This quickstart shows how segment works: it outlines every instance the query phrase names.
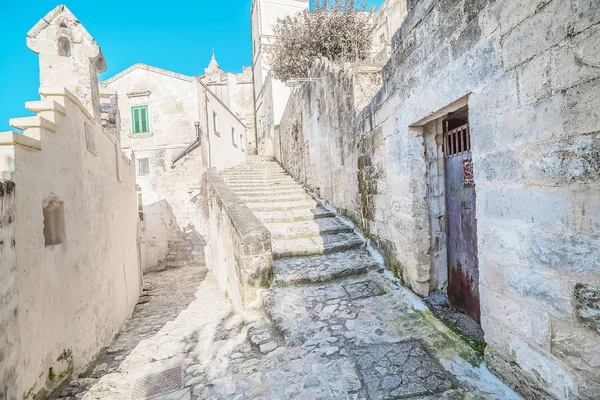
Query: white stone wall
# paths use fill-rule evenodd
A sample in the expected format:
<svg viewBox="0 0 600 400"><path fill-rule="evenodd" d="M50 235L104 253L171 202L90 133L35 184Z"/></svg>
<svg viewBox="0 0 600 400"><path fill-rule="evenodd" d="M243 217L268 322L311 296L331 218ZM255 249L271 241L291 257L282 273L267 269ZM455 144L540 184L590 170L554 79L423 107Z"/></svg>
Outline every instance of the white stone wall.
<svg viewBox="0 0 600 400"><path fill-rule="evenodd" d="M486 356L492 368L529 398L594 398L600 390L599 318L600 276L598 272L600 175L597 163L600 98L598 60L600 9L597 2L583 0L518 2L409 0L407 18L394 36L394 53L383 71L383 88L358 116L339 106L350 91L344 88L349 75L338 76L322 67L331 107L318 106L326 100L316 88L302 90L281 125L282 143L289 143L288 154L281 154L285 168L320 189L322 195L357 221L383 252L390 266L418 293L425 296L431 289L443 286L444 275L434 274L431 247L434 221L441 209L430 206L429 151L427 124L468 103L477 196L477 217L482 325L488 345ZM292 143L294 123L302 128L297 141L314 138L307 147ZM343 121L356 117L355 128L344 132Z"/></svg>
<svg viewBox="0 0 600 400"><path fill-rule="evenodd" d="M244 124L247 128L246 141L244 148L247 154L255 154L256 150L256 139L254 111L254 97L253 88L252 71L250 67L243 67L243 72L238 74L224 72L220 68L215 71L210 71L206 70L205 74L202 78L202 82L220 99L224 102L227 106Z"/></svg>
<svg viewBox="0 0 600 400"><path fill-rule="evenodd" d="M134 168L130 159L126 158L116 140L104 133L99 122L95 121L75 96L65 89L42 89L42 102L28 103L28 108L36 111L39 116L10 120L13 126L24 129L24 135L8 132L1 134L0 157L11 157L14 169L3 173L11 174L16 186L15 201L19 206L15 213L14 232L18 286L18 315L22 345L16 374L19 378L16 389L18 396L26 398L56 387L62 380L86 367L100 349L110 341L130 315L137 301L141 280L137 246L137 221ZM45 245L42 206L50 200L58 200L64 204L64 233L60 244Z"/></svg>
<svg viewBox="0 0 600 400"><path fill-rule="evenodd" d="M137 183L141 190L145 227L142 231L142 262L144 271L184 265L205 265L206 221L198 211L198 203L203 202L201 182L207 167L225 168L241 162L245 159L246 128L226 106L201 84L198 78L179 74L142 64L137 64L104 82L107 88L117 94L121 126L121 138L123 150L135 152L137 160L148 158L149 174L141 175L137 164ZM150 134L132 134L131 107L148 105ZM177 157L197 140L196 122L200 123L201 144L173 164ZM220 138L213 134L213 111L217 113L220 126L225 130ZM231 127L236 130L236 146L231 139ZM244 137L240 146L240 133Z"/></svg>
<svg viewBox="0 0 600 400"><path fill-rule="evenodd" d="M1 389L10 398L39 398L85 368L103 346L107 345L131 314L141 289L141 274L137 245L137 217L133 161L122 153L117 138L104 132L100 120L96 72L102 70L103 59L97 44L67 8L60 5L41 20L28 34L27 45L40 56L41 101L27 102L26 107L37 115L30 117L11 119L10 124L24 133L0 132L0 167L2 177L14 181L14 210L12 239L3 251L2 275L13 294L8 305L14 318L2 340L13 342L12 348L1 348L7 355L0 358L0 370L18 377ZM55 217L44 216L44 206L61 203L63 212L54 213ZM73 45L65 52L66 38ZM20 346L13 337L18 331ZM64 85L57 87L43 86L57 83ZM81 94L81 100L73 92Z"/></svg>
<svg viewBox="0 0 600 400"><path fill-rule="evenodd" d="M16 258L14 230L15 208L15 187L13 182L2 180L0 184L0 303L3 307L0 307L0 348L0 398L7 399L17 398L22 394L17 391L17 387L21 347L21 342L19 320L18 283L18 272L16 268Z"/></svg>

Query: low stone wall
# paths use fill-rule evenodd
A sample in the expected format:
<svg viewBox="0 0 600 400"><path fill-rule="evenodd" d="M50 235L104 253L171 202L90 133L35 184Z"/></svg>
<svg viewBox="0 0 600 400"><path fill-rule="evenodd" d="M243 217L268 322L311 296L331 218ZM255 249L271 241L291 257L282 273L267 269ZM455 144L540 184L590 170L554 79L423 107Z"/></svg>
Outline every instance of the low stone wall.
<svg viewBox="0 0 600 400"><path fill-rule="evenodd" d="M220 286L224 289L231 300L235 308L243 308L256 300L258 291L270 285L273 275L271 237L270 233L226 184L215 169L209 169L206 175L208 194L209 232L210 268L213 272Z"/></svg>

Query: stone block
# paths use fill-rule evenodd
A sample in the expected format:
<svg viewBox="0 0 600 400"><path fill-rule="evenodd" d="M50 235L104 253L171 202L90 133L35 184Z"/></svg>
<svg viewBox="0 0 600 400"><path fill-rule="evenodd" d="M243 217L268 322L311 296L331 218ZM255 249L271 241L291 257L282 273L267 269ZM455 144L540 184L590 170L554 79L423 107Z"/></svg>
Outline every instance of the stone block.
<svg viewBox="0 0 600 400"><path fill-rule="evenodd" d="M561 1L555 0L536 10L535 14L525 20L504 36L502 45L505 68L509 69L525 61L557 44L567 36L567 19L568 13L564 12L564 6Z"/></svg>
<svg viewBox="0 0 600 400"><path fill-rule="evenodd" d="M585 188L578 187L574 190L573 197L573 209L571 219L571 229L574 233L595 236L600 236L600 197L599 188L592 186Z"/></svg>
<svg viewBox="0 0 600 400"><path fill-rule="evenodd" d="M480 288L481 314L495 319L511 331L523 336L541 348L550 349L550 316L547 312L537 309L531 308L519 298L515 297L508 293L498 294L488 286L482 285Z"/></svg>
<svg viewBox="0 0 600 400"><path fill-rule="evenodd" d="M516 152L507 149L486 154L480 158L474 157L474 166L475 182L496 182L517 181L521 179L521 161Z"/></svg>
<svg viewBox="0 0 600 400"><path fill-rule="evenodd" d="M524 166L523 177L530 182L556 185L557 184L567 184L577 182L597 182L600 178L600 134L588 135L565 139L543 146L536 146L525 151L522 158ZM600 110L597 112L600 119Z"/></svg>
<svg viewBox="0 0 600 400"><path fill-rule="evenodd" d="M550 76L551 68L551 51L549 50L534 57L517 68L519 88L519 98L522 103L526 103L548 97L551 93L551 80Z"/></svg>
<svg viewBox="0 0 600 400"><path fill-rule="evenodd" d="M480 26L477 20L474 20L462 30L459 35L450 42L450 46L452 59L458 59L466 53L473 47L478 43L481 37L482 33ZM471 2L465 2L466 4Z"/></svg>
<svg viewBox="0 0 600 400"><path fill-rule="evenodd" d="M551 322L552 326L552 335L551 339L552 347L552 354L554 355L577 370L589 375L595 379L600 379L600 336L592 334L578 327L570 321L556 318L552 318Z"/></svg>
<svg viewBox="0 0 600 400"><path fill-rule="evenodd" d="M567 91L567 103L569 112L567 117L566 130L568 134L580 134L600 131L600 79L597 79L575 87Z"/></svg>
<svg viewBox="0 0 600 400"><path fill-rule="evenodd" d="M478 217L478 248L479 258L488 261L494 262L500 265L522 265L526 259L527 245L526 237L528 232L515 229L514 224L504 223L501 220L482 217Z"/></svg>
<svg viewBox="0 0 600 400"><path fill-rule="evenodd" d="M580 32L600 22L600 3L596 0L570 0L571 7L570 24L574 33Z"/></svg>
<svg viewBox="0 0 600 400"><path fill-rule="evenodd" d="M547 391L554 396L564 399L571 398L576 398L577 388L577 384L572 378L571 374L560 361L551 355L537 349L530 344L515 335L510 335L509 351L516 356L514 362L518 365L522 372L529 376L530 380Z"/></svg>
<svg viewBox="0 0 600 400"><path fill-rule="evenodd" d="M538 265L549 268L560 273L567 273L578 274L580 278L600 275L600 271L598 271L598 260L600 260L600 239L583 235L568 235L553 233L539 232L534 236L529 244L528 258L531 265Z"/></svg>
<svg viewBox="0 0 600 400"><path fill-rule="evenodd" d="M579 283L575 287L574 293L576 316L581 323L592 331L600 335L600 286L593 287L595 286ZM600 340L600 336L596 337Z"/></svg>
<svg viewBox="0 0 600 400"><path fill-rule="evenodd" d="M552 86L554 91L567 89L574 86L600 77L600 27L595 27L580 34L552 49Z"/></svg>
<svg viewBox="0 0 600 400"><path fill-rule="evenodd" d="M551 188L535 187L519 185L517 186L507 186L502 189L479 190L477 194L483 205L483 212L479 216L512 220L525 224L533 229L552 227L562 229L568 228L571 209L572 193L569 191Z"/></svg>
<svg viewBox="0 0 600 400"><path fill-rule="evenodd" d="M492 115L508 109L513 109L519 104L518 95L517 75L514 70L504 74L490 83L477 94L470 97L469 102L470 111L472 110L474 114L485 115Z"/></svg>
<svg viewBox="0 0 600 400"><path fill-rule="evenodd" d="M523 268L513 268L507 267L503 272L506 285L516 293L524 298L528 298L540 303L546 304L562 314L567 314L571 312L573 308L571 301L571 292L572 285L566 280L556 275L552 275L539 271Z"/></svg>

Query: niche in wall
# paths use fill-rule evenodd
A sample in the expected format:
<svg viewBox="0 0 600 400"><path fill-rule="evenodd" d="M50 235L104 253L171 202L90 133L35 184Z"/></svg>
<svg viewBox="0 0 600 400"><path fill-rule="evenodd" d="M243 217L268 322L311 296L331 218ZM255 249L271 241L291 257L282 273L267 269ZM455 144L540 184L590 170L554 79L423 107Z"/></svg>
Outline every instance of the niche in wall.
<svg viewBox="0 0 600 400"><path fill-rule="evenodd" d="M64 203L56 199L48 200L43 203L43 232L46 246L51 246L63 243L65 236L64 211Z"/></svg>

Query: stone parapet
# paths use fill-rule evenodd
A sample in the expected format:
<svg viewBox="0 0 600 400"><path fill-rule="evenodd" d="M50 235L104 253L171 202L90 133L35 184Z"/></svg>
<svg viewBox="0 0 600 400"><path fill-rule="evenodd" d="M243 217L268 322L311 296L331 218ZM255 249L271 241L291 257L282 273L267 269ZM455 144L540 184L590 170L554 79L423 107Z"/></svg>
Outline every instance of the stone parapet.
<svg viewBox="0 0 600 400"><path fill-rule="evenodd" d="M225 289L235 308L241 308L249 306L257 299L260 289L270 286L273 274L271 234L267 229L227 185L215 169L209 169L206 175L208 195L209 225L209 241L211 268L221 287Z"/></svg>

